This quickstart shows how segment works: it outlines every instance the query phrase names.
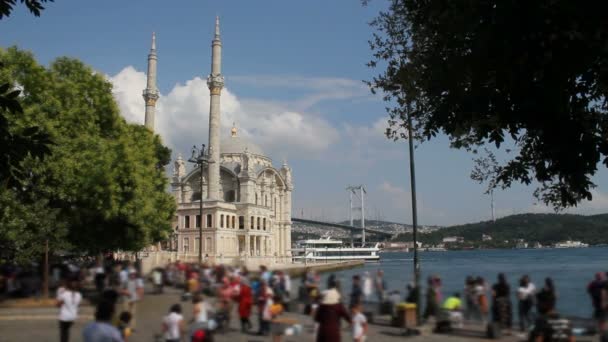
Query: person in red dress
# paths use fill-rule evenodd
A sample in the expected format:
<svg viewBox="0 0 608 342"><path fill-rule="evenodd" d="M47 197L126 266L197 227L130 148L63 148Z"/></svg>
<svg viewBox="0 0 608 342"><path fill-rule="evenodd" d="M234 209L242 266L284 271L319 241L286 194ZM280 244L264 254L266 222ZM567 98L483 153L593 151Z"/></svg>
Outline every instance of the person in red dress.
<svg viewBox="0 0 608 342"><path fill-rule="evenodd" d="M323 292L321 303L315 314L315 321L319 324L316 339L317 342L333 342L341 340L340 327L341 319L343 319L350 323L351 321L351 317L340 300L340 294L337 289L338 285L336 281L333 280L328 283L329 289Z"/></svg>
<svg viewBox="0 0 608 342"><path fill-rule="evenodd" d="M248 283L247 279L245 277L241 277L240 282L240 288L238 298L238 310L241 323L241 332L247 332L251 327L251 323L249 319L251 313L253 302L253 296L251 288Z"/></svg>

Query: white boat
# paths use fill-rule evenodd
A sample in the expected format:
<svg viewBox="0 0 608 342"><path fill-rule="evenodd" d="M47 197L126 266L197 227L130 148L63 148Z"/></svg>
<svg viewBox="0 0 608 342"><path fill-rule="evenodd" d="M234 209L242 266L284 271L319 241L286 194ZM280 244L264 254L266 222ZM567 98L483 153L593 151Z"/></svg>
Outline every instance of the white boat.
<svg viewBox="0 0 608 342"><path fill-rule="evenodd" d="M433 247L428 247L424 248L424 251L431 252L441 252L446 251L448 250L444 247L436 246L431 246Z"/></svg>
<svg viewBox="0 0 608 342"><path fill-rule="evenodd" d="M557 243L553 246L556 248L581 248L588 247L589 245L580 241L574 241L568 240L566 241Z"/></svg>
<svg viewBox="0 0 608 342"><path fill-rule="evenodd" d="M335 240L329 238L302 240L296 242L295 248L291 249L294 261L298 261L303 262L307 261L314 262L352 260L379 261L380 257L379 253L380 251L379 244L374 244L374 246L363 246L359 247L351 246L345 246L341 240Z"/></svg>

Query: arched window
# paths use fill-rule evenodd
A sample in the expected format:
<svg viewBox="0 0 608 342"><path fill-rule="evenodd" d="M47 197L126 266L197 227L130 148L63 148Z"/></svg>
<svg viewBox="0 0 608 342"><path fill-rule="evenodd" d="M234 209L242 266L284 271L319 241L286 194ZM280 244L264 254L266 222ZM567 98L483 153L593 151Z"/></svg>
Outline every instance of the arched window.
<svg viewBox="0 0 608 342"><path fill-rule="evenodd" d="M224 197L225 202L235 202L236 198L235 194L235 190L228 190L230 191L226 191Z"/></svg>
<svg viewBox="0 0 608 342"><path fill-rule="evenodd" d="M213 252L211 243L211 239L212 238L208 237L206 239L206 246L205 244L206 251L211 252Z"/></svg>
<svg viewBox="0 0 608 342"><path fill-rule="evenodd" d="M260 217L257 217L257 230L260 230L260 224L261 222Z"/></svg>
<svg viewBox="0 0 608 342"><path fill-rule="evenodd" d="M212 226L212 214L207 214L206 226L207 228L211 228Z"/></svg>
<svg viewBox="0 0 608 342"><path fill-rule="evenodd" d="M256 192L255 197L255 203L257 206L258 202L258 195Z"/></svg>
<svg viewBox="0 0 608 342"><path fill-rule="evenodd" d="M232 227L233 229L236 228L236 222L235 224L236 220L236 216L232 216Z"/></svg>
<svg viewBox="0 0 608 342"><path fill-rule="evenodd" d="M263 221L263 230L266 230L266 218L264 218Z"/></svg>
<svg viewBox="0 0 608 342"><path fill-rule="evenodd" d="M251 216L250 221L250 229L254 229L254 216Z"/></svg>
<svg viewBox="0 0 608 342"><path fill-rule="evenodd" d="M223 228L224 228L224 217L223 213L220 217L220 227Z"/></svg>

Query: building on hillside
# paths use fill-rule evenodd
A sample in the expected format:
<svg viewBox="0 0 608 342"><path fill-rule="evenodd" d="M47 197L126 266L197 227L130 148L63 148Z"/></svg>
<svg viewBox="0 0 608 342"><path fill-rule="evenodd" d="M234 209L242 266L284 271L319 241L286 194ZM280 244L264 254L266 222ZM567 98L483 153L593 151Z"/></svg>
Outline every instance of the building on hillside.
<svg viewBox="0 0 608 342"><path fill-rule="evenodd" d="M212 44L212 69L207 81L210 92L208 162L204 165L202 178L199 166L187 172L186 162L180 154L175 161L171 184L171 189L177 204L177 212L174 222L177 257L183 260L197 261L200 245L204 259L212 262L253 264L291 262L291 198L293 189L292 171L285 161L280 168L275 168L271 159L257 145L241 136L234 124L230 132L221 133L220 95L225 82L221 70L221 50L222 46L219 28L219 19L216 19L215 34ZM158 93L155 82L156 72L156 56L154 37L149 57L148 84L144 94L146 101L146 127L154 130L154 106ZM201 196L203 200L203 219L199 213ZM199 228L202 224L202 237L199 241Z"/></svg>
<svg viewBox="0 0 608 342"><path fill-rule="evenodd" d="M442 242L445 243L462 243L465 241L464 237L454 236L449 236L451 237L447 237L443 238Z"/></svg>
<svg viewBox="0 0 608 342"><path fill-rule="evenodd" d="M492 237L491 236L486 234L482 234L482 241L486 242L487 241L492 241Z"/></svg>

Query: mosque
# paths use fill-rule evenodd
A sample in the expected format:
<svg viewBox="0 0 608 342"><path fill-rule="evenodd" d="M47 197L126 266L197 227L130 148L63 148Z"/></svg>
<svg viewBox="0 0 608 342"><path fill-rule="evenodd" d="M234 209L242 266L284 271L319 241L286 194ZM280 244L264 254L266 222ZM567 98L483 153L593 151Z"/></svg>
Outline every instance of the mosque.
<svg viewBox="0 0 608 342"><path fill-rule="evenodd" d="M211 72L207 79L210 95L208 162L204 163L202 178L199 166L187 172L184 158L179 155L175 161L171 184L171 190L178 205L173 226L175 230L173 241L176 241L177 256L182 260L196 261L201 248L204 259L213 262L254 264L291 263L291 197L293 189L292 171L285 161L279 170L274 167L272 161L259 146L239 135L235 126L228 132L221 132L221 120L220 97L225 82L221 70L221 54L222 44L220 35L219 18L215 20L215 35L212 41L212 57ZM156 84L156 68L157 60L155 38L154 35L148 59L147 88L142 92L145 102L145 126L154 132L155 107L159 94ZM199 213L200 199L203 198L203 220ZM199 229L202 223L202 240L199 239Z"/></svg>

